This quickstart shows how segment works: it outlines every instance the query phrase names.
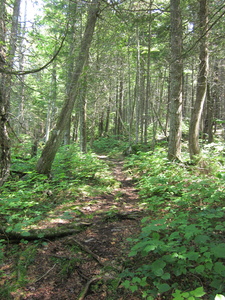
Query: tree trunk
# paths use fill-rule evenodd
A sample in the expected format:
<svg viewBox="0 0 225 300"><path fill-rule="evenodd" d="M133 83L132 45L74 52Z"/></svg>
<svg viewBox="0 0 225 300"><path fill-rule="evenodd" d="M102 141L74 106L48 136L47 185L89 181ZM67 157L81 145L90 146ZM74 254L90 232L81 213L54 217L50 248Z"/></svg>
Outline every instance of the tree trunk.
<svg viewBox="0 0 225 300"><path fill-rule="evenodd" d="M135 100L136 104L135 109L136 117L135 136L135 143L139 143L139 139L140 139L139 135L140 123L140 85L140 77L141 63L140 54L141 56L140 45L139 29L138 27L136 31L137 49L137 63L136 61L137 68L136 73L135 92Z"/></svg>
<svg viewBox="0 0 225 300"><path fill-rule="evenodd" d="M83 79L81 83L80 90L80 101L79 105L80 119L80 148L81 152L86 153L87 151L87 110L87 102L86 98L87 90L87 75L85 74Z"/></svg>
<svg viewBox="0 0 225 300"><path fill-rule="evenodd" d="M100 0L93 0L90 6L85 30L81 43L80 51L77 59L72 78L73 85L71 86L57 121L56 125L54 129L51 133L50 137L44 148L41 156L38 161L36 168L37 172L43 174L49 174L51 170L51 167L58 149L61 145L65 130L68 120L71 116L75 101L77 97L78 82L84 66L87 60L90 47L99 11Z"/></svg>
<svg viewBox="0 0 225 300"><path fill-rule="evenodd" d="M51 77L51 84L50 93L48 101L47 119L46 122L46 130L45 141L47 142L49 138L50 133L52 126L53 121L55 116L55 110L57 94L57 73L56 69L57 69L56 61L54 61L53 64L52 72Z"/></svg>
<svg viewBox="0 0 225 300"><path fill-rule="evenodd" d="M144 143L147 144L148 140L148 133L149 115L149 107L151 82L150 70L151 64L151 47L152 39L151 34L152 36L151 29L151 24L149 21L148 28L148 44L147 61L146 80L145 99L145 103L144 122ZM152 5L153 1L151 0L149 6L150 12L150 16L151 18Z"/></svg>
<svg viewBox="0 0 225 300"><path fill-rule="evenodd" d="M10 173L10 141L8 133L7 127L9 120L10 97L11 87L11 75L2 73L0 75L0 186L2 186L7 179ZM12 66L15 53L16 49L16 43L18 27L19 10L20 6L20 0L15 0L14 3L12 22L9 45L10 50L9 53L9 58L7 64L10 66ZM3 69L6 65L5 56L6 58L5 47L6 29L5 25L6 13L5 5L5 1L1 0L0 5L1 9L0 10L0 68Z"/></svg>
<svg viewBox="0 0 225 300"><path fill-rule="evenodd" d="M208 13L207 0L200 0L199 18L200 22L200 34L201 40L200 44L199 65L199 70L197 84L196 98L194 106L191 117L189 132L189 146L190 158L193 159L200 154L199 137L200 123L203 109L206 97L207 87L208 65L208 56L207 41L208 35L207 37Z"/></svg>
<svg viewBox="0 0 225 300"><path fill-rule="evenodd" d="M181 137L182 133L181 129L182 119L182 77L183 73L182 50L182 25L180 4L180 0L170 0L171 10L171 55L170 78L170 127L169 138L168 155L168 159L171 160L181 159Z"/></svg>

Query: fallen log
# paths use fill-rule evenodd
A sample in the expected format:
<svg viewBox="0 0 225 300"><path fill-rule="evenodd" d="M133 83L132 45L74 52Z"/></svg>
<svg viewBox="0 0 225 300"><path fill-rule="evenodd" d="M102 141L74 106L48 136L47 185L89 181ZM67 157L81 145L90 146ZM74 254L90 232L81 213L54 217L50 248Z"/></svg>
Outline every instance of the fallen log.
<svg viewBox="0 0 225 300"><path fill-rule="evenodd" d="M0 238L6 239L8 241L19 241L23 239L29 241L41 239L52 239L64 237L70 235L79 233L84 230L89 226L93 224L89 222L78 222L80 223L72 224L73 228L71 228L71 224L67 224L70 228L64 226L60 227L59 226L51 228L40 229L36 229L24 230L19 232L11 231L7 232L6 228L0 228Z"/></svg>

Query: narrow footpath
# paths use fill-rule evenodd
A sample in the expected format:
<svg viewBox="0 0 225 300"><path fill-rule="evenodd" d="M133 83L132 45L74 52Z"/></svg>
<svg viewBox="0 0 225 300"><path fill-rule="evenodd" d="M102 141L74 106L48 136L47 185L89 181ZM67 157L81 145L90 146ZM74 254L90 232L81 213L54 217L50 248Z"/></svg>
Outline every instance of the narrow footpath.
<svg viewBox="0 0 225 300"><path fill-rule="evenodd" d="M40 247L33 263L29 268L28 272L29 276L28 283L25 287L13 295L13 299L18 300L104 300L134 300L143 299L139 296L132 295L121 286L119 275L125 267L127 260L130 246L126 238L133 237L140 231L140 221L144 214L139 207L138 194L134 183L130 177L123 171L123 161L121 160L102 158L109 164L115 178L121 184L109 194L99 195L91 199L87 198L82 199L83 206L80 209L87 222L89 215L91 225L80 233L53 240L47 241Z"/></svg>

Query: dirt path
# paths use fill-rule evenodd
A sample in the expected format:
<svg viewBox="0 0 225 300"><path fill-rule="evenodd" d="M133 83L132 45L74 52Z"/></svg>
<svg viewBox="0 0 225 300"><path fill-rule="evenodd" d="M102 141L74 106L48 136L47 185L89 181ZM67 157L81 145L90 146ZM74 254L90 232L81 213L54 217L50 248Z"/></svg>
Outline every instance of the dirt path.
<svg viewBox="0 0 225 300"><path fill-rule="evenodd" d="M22 289L13 294L13 299L40 300L99 300L103 299L112 300L137 300L142 298L140 297L131 295L121 287L119 275L123 269L129 250L129 246L126 240L128 236L133 236L139 232L142 213L138 206L138 196L133 181L122 171L123 162L118 160L110 160L109 163L115 177L120 183L120 187L116 188L111 194L97 196L92 199L92 205L90 205L90 199L82 199L84 206L80 209L84 214L86 218L90 215L95 216L91 219L92 225L81 233L52 241L47 241L39 248L32 265L28 268L28 284Z"/></svg>

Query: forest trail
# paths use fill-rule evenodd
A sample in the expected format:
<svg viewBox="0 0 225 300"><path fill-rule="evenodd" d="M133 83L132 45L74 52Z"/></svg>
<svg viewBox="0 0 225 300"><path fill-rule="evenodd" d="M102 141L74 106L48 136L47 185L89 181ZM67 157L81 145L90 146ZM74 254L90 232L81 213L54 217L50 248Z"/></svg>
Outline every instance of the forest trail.
<svg viewBox="0 0 225 300"><path fill-rule="evenodd" d="M109 159L106 157L99 157L109 164L115 178L121 184L109 194L105 194L99 195L91 199L87 197L82 200L83 205L80 209L85 220L91 221L91 225L85 230L79 233L54 240L47 240L46 243L38 248L32 264L28 268L28 284L23 288L14 293L12 299L41 300L100 300L104 299L109 300L137 300L142 298L123 289L119 276L123 269L129 253L129 244L126 238L133 237L140 231L140 221L144 214L139 207L137 190L133 181L123 170L123 161L119 159Z"/></svg>

